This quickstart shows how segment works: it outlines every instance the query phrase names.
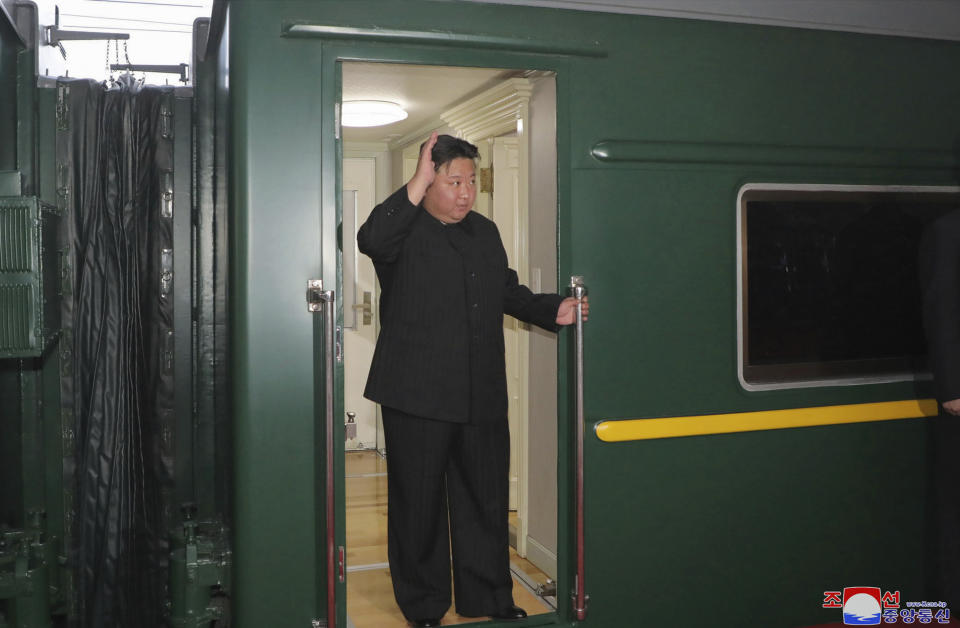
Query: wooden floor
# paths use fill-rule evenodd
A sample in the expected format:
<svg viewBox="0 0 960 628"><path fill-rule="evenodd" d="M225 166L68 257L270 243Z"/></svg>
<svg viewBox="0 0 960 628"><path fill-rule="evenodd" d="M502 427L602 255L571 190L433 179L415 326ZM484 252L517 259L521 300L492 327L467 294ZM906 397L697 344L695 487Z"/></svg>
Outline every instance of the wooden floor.
<svg viewBox="0 0 960 628"><path fill-rule="evenodd" d="M387 560L387 484L385 460L374 451L347 452L345 482L346 501L347 613L350 624L356 628L402 628L408 625L395 603ZM514 576L514 601L531 615L552 612L550 606L534 594ZM514 572L523 574L524 580L533 584L546 582L547 576L533 565L520 557L511 549L511 561ZM443 619L443 625L474 623L485 619L460 617L451 609Z"/></svg>

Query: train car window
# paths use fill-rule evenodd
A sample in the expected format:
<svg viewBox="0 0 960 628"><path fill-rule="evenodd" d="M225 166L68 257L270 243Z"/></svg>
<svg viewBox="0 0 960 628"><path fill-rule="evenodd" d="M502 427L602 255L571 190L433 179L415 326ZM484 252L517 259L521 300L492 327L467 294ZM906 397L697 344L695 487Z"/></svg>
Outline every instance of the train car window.
<svg viewBox="0 0 960 628"><path fill-rule="evenodd" d="M960 188L785 185L750 185L742 187L738 199L738 306L739 374L742 386L750 390L903 381L925 376L925 348L917 270L918 243L925 225L950 210L960 208Z"/></svg>

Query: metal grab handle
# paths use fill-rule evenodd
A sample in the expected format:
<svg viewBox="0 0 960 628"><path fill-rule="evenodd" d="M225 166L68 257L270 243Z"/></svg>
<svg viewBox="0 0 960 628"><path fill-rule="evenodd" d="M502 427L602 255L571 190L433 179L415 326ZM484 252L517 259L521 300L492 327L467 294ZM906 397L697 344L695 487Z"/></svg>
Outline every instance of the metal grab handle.
<svg viewBox="0 0 960 628"><path fill-rule="evenodd" d="M576 309L575 344L576 357L575 362L576 460L575 500L576 530L576 577L574 591L572 595L574 610L578 621L585 619L589 596L585 593L584 506L584 409L583 399L584 395L583 374L583 309L582 302L578 302ZM570 295L580 299L588 295L582 276L572 276L569 291Z"/></svg>
<svg viewBox="0 0 960 628"><path fill-rule="evenodd" d="M324 292L324 329L325 391L325 398L326 498L326 507L327 595L327 606L328 626L332 628L336 627L336 586L335 563L337 559L335 552L335 511L334 488L334 417L335 327L336 322L335 303L335 294L333 290Z"/></svg>
<svg viewBox="0 0 960 628"><path fill-rule="evenodd" d="M324 327L325 401L324 413L325 435L325 496L326 544L327 624L328 628L336 628L336 588L337 578L335 565L338 559L335 549L334 453L334 390L336 313L335 312L335 291L323 291L321 280L309 280L307 294L308 310L313 313L322 312Z"/></svg>

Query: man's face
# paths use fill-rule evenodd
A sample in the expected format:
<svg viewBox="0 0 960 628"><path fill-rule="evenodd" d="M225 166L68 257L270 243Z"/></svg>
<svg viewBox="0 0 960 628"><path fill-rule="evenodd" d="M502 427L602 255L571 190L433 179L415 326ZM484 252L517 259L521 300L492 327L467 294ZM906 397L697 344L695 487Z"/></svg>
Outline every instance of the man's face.
<svg viewBox="0 0 960 628"><path fill-rule="evenodd" d="M433 183L428 187L423 200L424 207L432 216L445 223L455 223L461 221L472 208L476 197L475 174L474 162L467 158L457 158L441 166L436 173Z"/></svg>

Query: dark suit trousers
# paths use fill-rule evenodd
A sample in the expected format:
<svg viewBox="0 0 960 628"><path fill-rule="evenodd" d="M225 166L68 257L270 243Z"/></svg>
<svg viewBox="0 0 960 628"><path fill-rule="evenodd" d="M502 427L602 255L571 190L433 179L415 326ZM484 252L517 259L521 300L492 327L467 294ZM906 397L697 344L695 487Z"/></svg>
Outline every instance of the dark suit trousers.
<svg viewBox="0 0 960 628"><path fill-rule="evenodd" d="M944 412L927 420L928 438L927 462L928 466L928 480L931 486L927 517L927 587L923 595L948 603L949 608L954 609L960 602L960 490L957 486L957 479L960 474L960 460L956 454L960 449L960 418Z"/></svg>
<svg viewBox="0 0 960 628"><path fill-rule="evenodd" d="M406 618L412 620L442 617L451 605L450 569L451 541L452 545L454 587L457 612L465 616L486 616L512 606L512 580L509 570L508 519L509 433L507 419L462 424L426 419L383 406L383 420L386 440L388 475L388 555L396 600Z"/></svg>

